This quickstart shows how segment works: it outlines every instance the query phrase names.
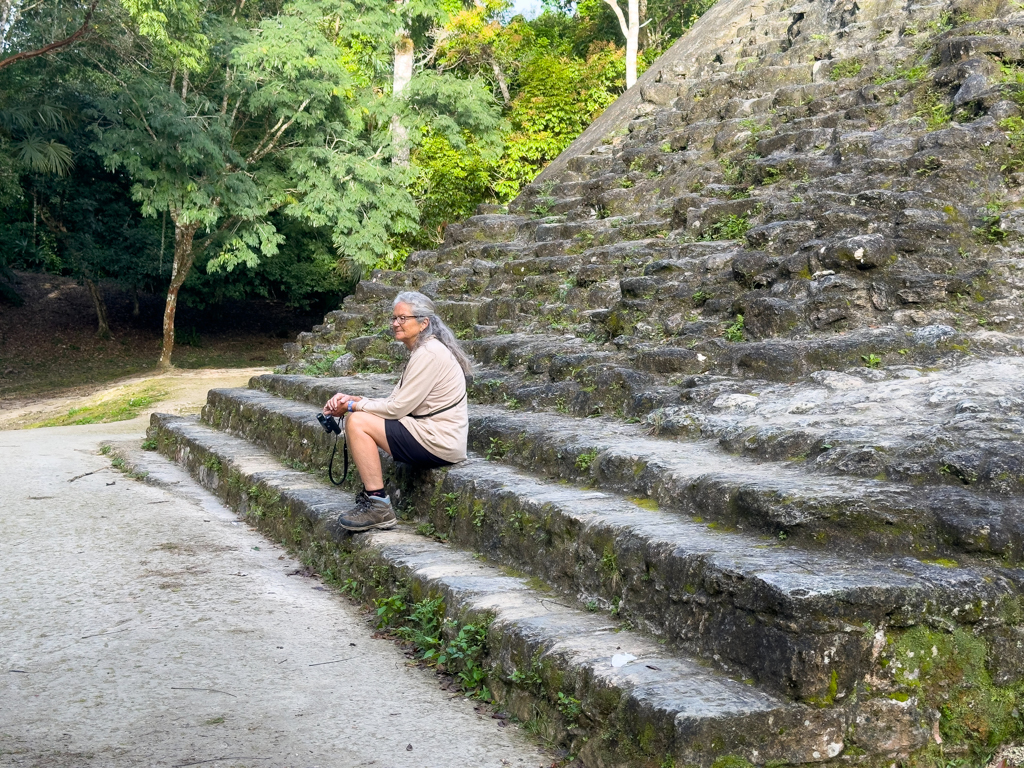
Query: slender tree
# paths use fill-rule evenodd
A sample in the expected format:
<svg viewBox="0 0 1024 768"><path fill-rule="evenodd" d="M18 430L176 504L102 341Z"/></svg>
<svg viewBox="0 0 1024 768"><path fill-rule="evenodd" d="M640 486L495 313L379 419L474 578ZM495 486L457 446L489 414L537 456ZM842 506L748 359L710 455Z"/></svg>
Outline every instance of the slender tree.
<svg viewBox="0 0 1024 768"><path fill-rule="evenodd" d="M626 89L632 87L637 79L637 63L639 48L639 35L641 24L640 4L641 0L627 0L627 9L625 15L617 0L604 0L613 11L619 24L622 33L626 41Z"/></svg>

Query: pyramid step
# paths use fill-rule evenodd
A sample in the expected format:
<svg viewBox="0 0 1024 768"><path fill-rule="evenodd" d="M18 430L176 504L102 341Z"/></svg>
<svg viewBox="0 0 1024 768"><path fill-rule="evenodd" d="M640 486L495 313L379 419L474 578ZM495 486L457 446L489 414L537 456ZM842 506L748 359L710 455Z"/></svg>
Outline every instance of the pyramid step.
<svg viewBox="0 0 1024 768"><path fill-rule="evenodd" d="M640 495L652 493L660 504L677 506L727 525L741 525L814 543L824 541L837 548L868 548L880 552L929 552L936 556L970 559L970 553L994 555L1017 561L1024 555L1024 522L1014 503L986 497L955 486L916 489L891 483L805 475L788 464L763 465L754 477L755 485L749 485L751 464L731 464L729 459L701 448L654 440L635 456L627 461L613 450L602 472L610 472L608 483L622 482L621 490ZM619 376L614 353L584 352L578 340L561 338L564 354L553 356L543 343L532 347L498 347L497 358L505 355L536 371L548 370L554 380L564 377L566 370L588 369L598 388L609 389ZM530 404L532 383L514 388L481 373L478 394ZM580 390L578 383L573 386L545 385L538 394L556 407L567 408ZM491 437L501 440L508 423L489 429L486 421L477 425L473 438L478 449L485 452ZM524 425L540 419L546 428L565 419L551 414L521 415L513 420ZM582 472L564 457L559 471L586 482L592 473ZM577 453L603 452L609 448L605 440L579 446ZM970 473L972 465L962 459L946 464ZM543 430L533 438L536 451L546 444ZM758 479L769 465L778 473L772 479ZM518 460L531 467L538 457L527 453ZM668 464L656 458L667 451L678 457ZM639 383L657 397L652 380ZM497 381L497 390L488 386ZM993 473L997 480L1004 472Z"/></svg>
<svg viewBox="0 0 1024 768"><path fill-rule="evenodd" d="M907 558L891 562L859 558L855 560L773 544L749 535L723 534L671 512L650 509L614 493L582 490L543 481L495 462L473 459L448 470L442 480L414 484L403 493L403 503L450 540L543 578L562 592L616 606L617 613L780 693L813 702L846 697L865 675L883 676L886 663L871 653L880 628L905 628L938 620L952 621L968 607L964 595L986 602L993 616L1015 601L1018 593L1012 582L990 572L930 565ZM307 407L255 390L213 390L203 418L277 452L285 459L301 460L323 432ZM488 414L474 415L474 430ZM488 451L501 453L493 439Z"/></svg>
<svg viewBox="0 0 1024 768"><path fill-rule="evenodd" d="M716 439L725 449L760 459L802 461L816 470L924 484L947 485L1011 497L1024 492L1024 452L1017 437L1021 429L1024 400L1016 383L1024 379L1024 360L1018 357L972 360L945 371L925 370L903 364L900 354L877 358L878 367L819 372L795 386L760 382L737 382L711 377L687 390L687 404L669 407L648 418L663 434Z"/></svg>
<svg viewBox="0 0 1024 768"><path fill-rule="evenodd" d="M704 766L729 753L760 763L767 759L793 764L817 762L842 752L849 714L845 712L791 704L726 677L635 632L621 627L604 615L576 608L533 588L527 579L514 577L465 553L413 533L406 528L351 536L336 527L335 518L352 505L344 495L301 472L284 468L272 455L236 438L181 418L155 414L152 421L160 450L187 468L192 475L270 535L288 540L319 566L348 581L364 597L377 599L408 615L414 599L442 598L449 640L466 626L486 627L486 643L477 662L495 699L524 720L538 722L547 735L578 752L588 764L640 759Z"/></svg>

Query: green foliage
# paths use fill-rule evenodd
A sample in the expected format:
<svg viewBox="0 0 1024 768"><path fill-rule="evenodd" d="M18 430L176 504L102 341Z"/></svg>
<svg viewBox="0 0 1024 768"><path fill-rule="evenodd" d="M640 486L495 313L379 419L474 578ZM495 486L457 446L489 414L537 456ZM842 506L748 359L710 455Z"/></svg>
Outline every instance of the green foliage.
<svg viewBox="0 0 1024 768"><path fill-rule="evenodd" d="M548 163L560 154L620 92L624 76L624 62L622 51L611 45L597 49L584 60L549 54L539 55L524 65L520 73L520 90L508 114L512 130L505 136L506 150L496 166L496 180L493 187L499 199L510 199Z"/></svg>
<svg viewBox="0 0 1024 768"><path fill-rule="evenodd" d="M720 221L716 222L709 227L701 239L706 241L729 240L737 240L743 238L751 226L747 217L734 215L730 215Z"/></svg>
<svg viewBox="0 0 1024 768"><path fill-rule="evenodd" d="M441 649L441 639L440 634L444 619L444 611L445 607L443 599L439 597L425 599L413 605L404 622L396 630L397 635L413 643L421 651L423 659L433 659Z"/></svg>
<svg viewBox="0 0 1024 768"><path fill-rule="evenodd" d="M854 58L840 60L834 65L829 72L829 78L834 81L857 76L863 68L864 64L861 60Z"/></svg>
<svg viewBox="0 0 1024 768"><path fill-rule="evenodd" d="M437 662L454 671L464 690L471 692L486 700L490 700L490 693L485 685L487 674L482 663L488 652L488 630L490 623L489 619L480 623L463 625L456 636L446 644L444 648L436 657Z"/></svg>
<svg viewBox="0 0 1024 768"><path fill-rule="evenodd" d="M725 329L724 334L725 339L730 342L742 342L744 339L744 318L742 314L738 314L732 324Z"/></svg>
<svg viewBox="0 0 1024 768"><path fill-rule="evenodd" d="M875 369L881 367L882 359L883 358L873 353L865 355L860 355L865 367Z"/></svg>
<svg viewBox="0 0 1024 768"><path fill-rule="evenodd" d="M489 442L488 448L484 457L488 460L499 460L503 458L508 451L508 447L500 438L492 437Z"/></svg>
<svg viewBox="0 0 1024 768"><path fill-rule="evenodd" d="M942 91L932 88L925 90L916 97L914 103L916 116L924 120L928 130L938 130L949 124L953 113L953 107L947 96Z"/></svg>
<svg viewBox="0 0 1024 768"><path fill-rule="evenodd" d="M111 397L86 405L73 407L64 415L31 424L29 428L107 423L134 419L144 410L167 397L168 392L155 384L149 384L140 388L119 393Z"/></svg>
<svg viewBox="0 0 1024 768"><path fill-rule="evenodd" d="M598 455L598 449L590 449L581 453L575 458L575 467L583 472L587 472Z"/></svg>
<svg viewBox="0 0 1024 768"><path fill-rule="evenodd" d="M906 80L912 83L916 83L922 81L929 70L927 63L911 67L900 66L875 76L872 83L880 85L900 80Z"/></svg>
<svg viewBox="0 0 1024 768"><path fill-rule="evenodd" d="M709 299L713 298L713 294L702 289L699 289L692 294L691 298L695 306L699 307L704 305Z"/></svg>
<svg viewBox="0 0 1024 768"><path fill-rule="evenodd" d="M1001 243L1005 241L1008 233L1000 227L1001 217L997 214L991 214L982 217L982 224L978 227L974 228L974 232L978 239L984 242L995 244Z"/></svg>
<svg viewBox="0 0 1024 768"><path fill-rule="evenodd" d="M374 600L376 608L377 622L378 629L393 626L402 618L406 610L406 603L401 595L391 595L391 596Z"/></svg>
<svg viewBox="0 0 1024 768"><path fill-rule="evenodd" d="M1005 132L1010 153L1005 163L1001 167L1002 171L1013 173L1024 169L1024 120L1020 117L1012 117L998 121L999 128Z"/></svg>
<svg viewBox="0 0 1024 768"><path fill-rule="evenodd" d="M778 182L782 177L782 171L775 167L765 167L761 174L761 184L767 186Z"/></svg>
<svg viewBox="0 0 1024 768"><path fill-rule="evenodd" d="M55 271L94 281L115 279L142 292L164 292L174 272L184 279L182 301L201 306L254 295L276 298L301 308L329 309L354 283L360 267L402 268L410 250L437 244L445 224L472 214L478 203L509 200L564 148L623 90L624 64L619 31L608 6L598 0L584 0L575 10L552 1L539 19L510 18L504 0L487 0L469 7L447 0L391 4L318 0L217 4L201 0L128 0L99 6L102 44L64 66L58 57L41 57L0 72L0 265ZM712 0L648 1L640 69L712 5ZM43 44L82 15L78 6L53 14L43 6L27 6L7 41L10 52ZM418 62L412 81L398 99L390 95L395 26L411 30ZM397 115L409 138L412 164L393 163L391 120ZM6 282L0 281L0 296L17 301ZM42 208L54 228L37 226Z"/></svg>
<svg viewBox="0 0 1024 768"><path fill-rule="evenodd" d="M455 147L446 136L439 134L428 134L414 153L412 160L419 172L412 191L420 206L420 227L412 241L418 247L436 247L443 238L443 228L447 223L457 221L473 214L477 205L492 197L491 187L495 162L468 132L463 136L463 147Z"/></svg>
<svg viewBox="0 0 1024 768"><path fill-rule="evenodd" d="M559 711L563 716L570 727L574 727L578 722L579 718L582 713L582 706L580 700L565 694L560 691L557 695L557 701L556 705Z"/></svg>

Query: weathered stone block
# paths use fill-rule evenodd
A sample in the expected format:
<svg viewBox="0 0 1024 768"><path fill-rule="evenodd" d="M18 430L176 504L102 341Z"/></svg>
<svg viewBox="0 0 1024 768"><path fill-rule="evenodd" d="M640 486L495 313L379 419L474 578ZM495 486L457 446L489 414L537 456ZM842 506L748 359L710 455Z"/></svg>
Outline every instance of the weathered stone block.
<svg viewBox="0 0 1024 768"><path fill-rule="evenodd" d="M759 339L783 335L798 324L801 318L800 314L790 302L781 299L769 297L760 297L754 299L747 304L744 316L744 328L753 337Z"/></svg>
<svg viewBox="0 0 1024 768"><path fill-rule="evenodd" d="M829 244L820 258L821 264L827 268L842 269L864 270L887 266L896 262L897 258L892 242L880 234L868 234L845 239Z"/></svg>

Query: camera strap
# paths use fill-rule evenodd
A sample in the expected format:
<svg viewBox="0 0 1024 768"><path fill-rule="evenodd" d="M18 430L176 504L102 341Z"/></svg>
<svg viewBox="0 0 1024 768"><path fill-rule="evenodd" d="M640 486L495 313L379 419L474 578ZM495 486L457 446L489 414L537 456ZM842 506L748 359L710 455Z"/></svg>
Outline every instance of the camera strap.
<svg viewBox="0 0 1024 768"><path fill-rule="evenodd" d="M344 438L336 437L332 450L328 466L328 476L331 483L337 486L341 485L347 477L349 468L349 455L347 449L347 442ZM343 446L343 467L344 471L340 480L335 480L333 476L333 463L336 453L338 439L342 440Z"/></svg>
<svg viewBox="0 0 1024 768"><path fill-rule="evenodd" d="M429 418L452 409L461 403L467 397L466 393L465 393L459 400L452 404L427 414L419 415L409 414L410 417L417 420Z"/></svg>

